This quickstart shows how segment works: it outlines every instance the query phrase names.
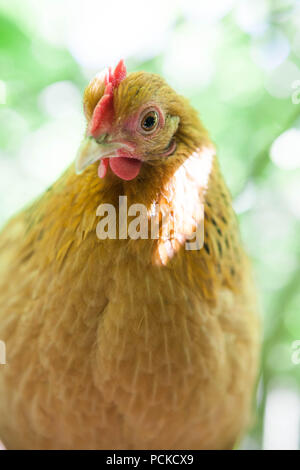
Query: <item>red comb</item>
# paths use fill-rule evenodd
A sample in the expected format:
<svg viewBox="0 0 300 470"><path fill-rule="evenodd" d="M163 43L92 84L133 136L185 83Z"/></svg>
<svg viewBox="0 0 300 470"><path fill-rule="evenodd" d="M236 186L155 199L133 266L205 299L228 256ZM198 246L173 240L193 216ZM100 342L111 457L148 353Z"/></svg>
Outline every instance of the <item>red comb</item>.
<svg viewBox="0 0 300 470"><path fill-rule="evenodd" d="M114 89L118 87L121 82L126 76L126 68L123 59L121 59L113 72L110 67L107 74L105 77L105 88L104 93L102 97L96 106L94 110L91 122L89 128L89 134L96 138L103 134L108 132L112 122L114 113L113 102L113 95Z"/></svg>
<svg viewBox="0 0 300 470"><path fill-rule="evenodd" d="M126 76L127 71L123 59L121 59L117 65L113 73L111 67L109 67L109 72L107 77L106 75L106 84L111 83L115 89Z"/></svg>

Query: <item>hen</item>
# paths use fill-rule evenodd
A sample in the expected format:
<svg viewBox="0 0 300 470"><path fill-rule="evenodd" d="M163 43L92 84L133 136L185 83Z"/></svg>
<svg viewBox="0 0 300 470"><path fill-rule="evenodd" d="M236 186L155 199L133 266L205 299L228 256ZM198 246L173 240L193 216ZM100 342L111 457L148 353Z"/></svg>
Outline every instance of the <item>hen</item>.
<svg viewBox="0 0 300 470"><path fill-rule="evenodd" d="M6 343L7 364L0 366L0 436L8 449L230 449L249 423L254 385L256 380L259 348L259 324L251 271L241 243L236 218L231 206L231 199L220 172L212 143L198 116L187 100L177 94L157 75L141 72L128 74L121 60L116 68L94 78L84 93L84 108L87 124L86 135L75 162L40 198L9 221L0 236L0 339Z"/></svg>

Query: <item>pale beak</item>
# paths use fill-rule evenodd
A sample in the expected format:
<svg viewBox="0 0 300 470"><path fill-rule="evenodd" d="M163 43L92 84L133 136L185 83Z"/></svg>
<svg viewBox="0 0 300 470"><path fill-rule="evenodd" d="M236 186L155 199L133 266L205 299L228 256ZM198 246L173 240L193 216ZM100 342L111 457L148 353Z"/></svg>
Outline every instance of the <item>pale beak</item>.
<svg viewBox="0 0 300 470"><path fill-rule="evenodd" d="M79 174L83 172L89 165L105 157L113 157L118 156L114 153L120 148L124 147L124 144L118 143L111 143L106 141L106 134L97 139L90 137L85 137L82 143L79 148L75 161L75 165L76 173Z"/></svg>

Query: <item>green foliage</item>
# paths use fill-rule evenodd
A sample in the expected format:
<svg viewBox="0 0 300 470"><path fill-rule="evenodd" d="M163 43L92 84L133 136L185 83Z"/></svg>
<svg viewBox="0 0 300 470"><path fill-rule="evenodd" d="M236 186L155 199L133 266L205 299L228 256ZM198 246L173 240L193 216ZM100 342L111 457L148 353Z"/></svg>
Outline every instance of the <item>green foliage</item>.
<svg viewBox="0 0 300 470"><path fill-rule="evenodd" d="M282 384L293 383L300 387L300 365L294 365L291 359L293 342L300 339L299 291L300 229L299 166L300 140L292 141L288 139L285 150L270 156L270 149L276 138L292 128L299 130L300 104L292 103L293 83L300 79L300 37L297 33L300 22L296 1L282 2L263 2L266 7L261 21L263 26L254 31L251 16L259 7L257 2L248 2L249 21L241 20L237 9L229 10L219 19L209 26L188 15L186 10L169 6L176 19L168 29L168 39L160 48L144 56L130 52L126 60L130 70L141 69L161 74L182 93L187 95L198 110L216 145L225 176L234 197L244 239L254 263L257 282L259 286L265 329L265 338L262 364L260 397L258 401L258 420L249 436L250 445L261 448L265 403L271 386L276 379ZM15 211L44 188L73 157L68 142L80 142L81 106L77 98L82 92L84 85L96 70L75 58L73 45L67 40L54 42L44 34L37 16L34 21L31 16L36 7L34 2L13 1L14 8L0 7L0 184L0 221L4 222ZM59 83L72 99L69 108L59 107L56 115L51 106L52 96L56 101L60 89ZM64 144L60 152L54 151L44 160L43 153L56 138L56 132ZM40 151L40 158L31 160L30 145L45 142ZM61 17L60 7L65 2L55 2L49 22ZM44 176L53 165L57 165L47 180ZM101 51L95 49L94 54L99 56L99 68L102 64ZM181 44L189 44L189 49L181 51ZM109 48L109 40L102 48ZM39 140L40 131L45 138ZM50 5L45 2L44 10Z"/></svg>

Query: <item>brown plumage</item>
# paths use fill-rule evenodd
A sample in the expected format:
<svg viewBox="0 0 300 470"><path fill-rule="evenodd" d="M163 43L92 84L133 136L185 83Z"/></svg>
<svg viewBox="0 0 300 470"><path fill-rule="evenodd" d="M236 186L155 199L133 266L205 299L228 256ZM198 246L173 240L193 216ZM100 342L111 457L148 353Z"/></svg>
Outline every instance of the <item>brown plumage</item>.
<svg viewBox="0 0 300 470"><path fill-rule="evenodd" d="M231 199L218 167L212 144L195 112L186 100L178 95L158 76L140 72L123 77L113 90L113 119L110 124L113 133L133 144L142 163L138 175L130 180L119 178L110 167L102 180L97 175L97 163L93 163L80 175L75 174L73 165L39 199L8 222L0 237L0 339L6 342L7 364L0 366L0 436L7 448L44 449L117 449L162 448L217 449L231 448L248 424L257 369L259 332L255 294L247 258L242 248L236 219L231 206ZM171 219L176 217L179 229L170 240L163 239L164 223L160 227L160 239L99 239L96 234L97 208L101 203L111 203L118 210L119 195L127 195L128 205L139 202L147 207L149 219L156 202ZM157 106L164 115L164 123L155 137L142 136L130 127L125 129L124 122L149 103ZM95 116L94 109L104 93L105 85L102 78L96 78L85 91L85 111L89 126ZM188 232L201 222L201 203L205 209L204 230L205 236L203 249L187 251L184 244ZM176 150L168 156L158 157L176 139Z"/></svg>

